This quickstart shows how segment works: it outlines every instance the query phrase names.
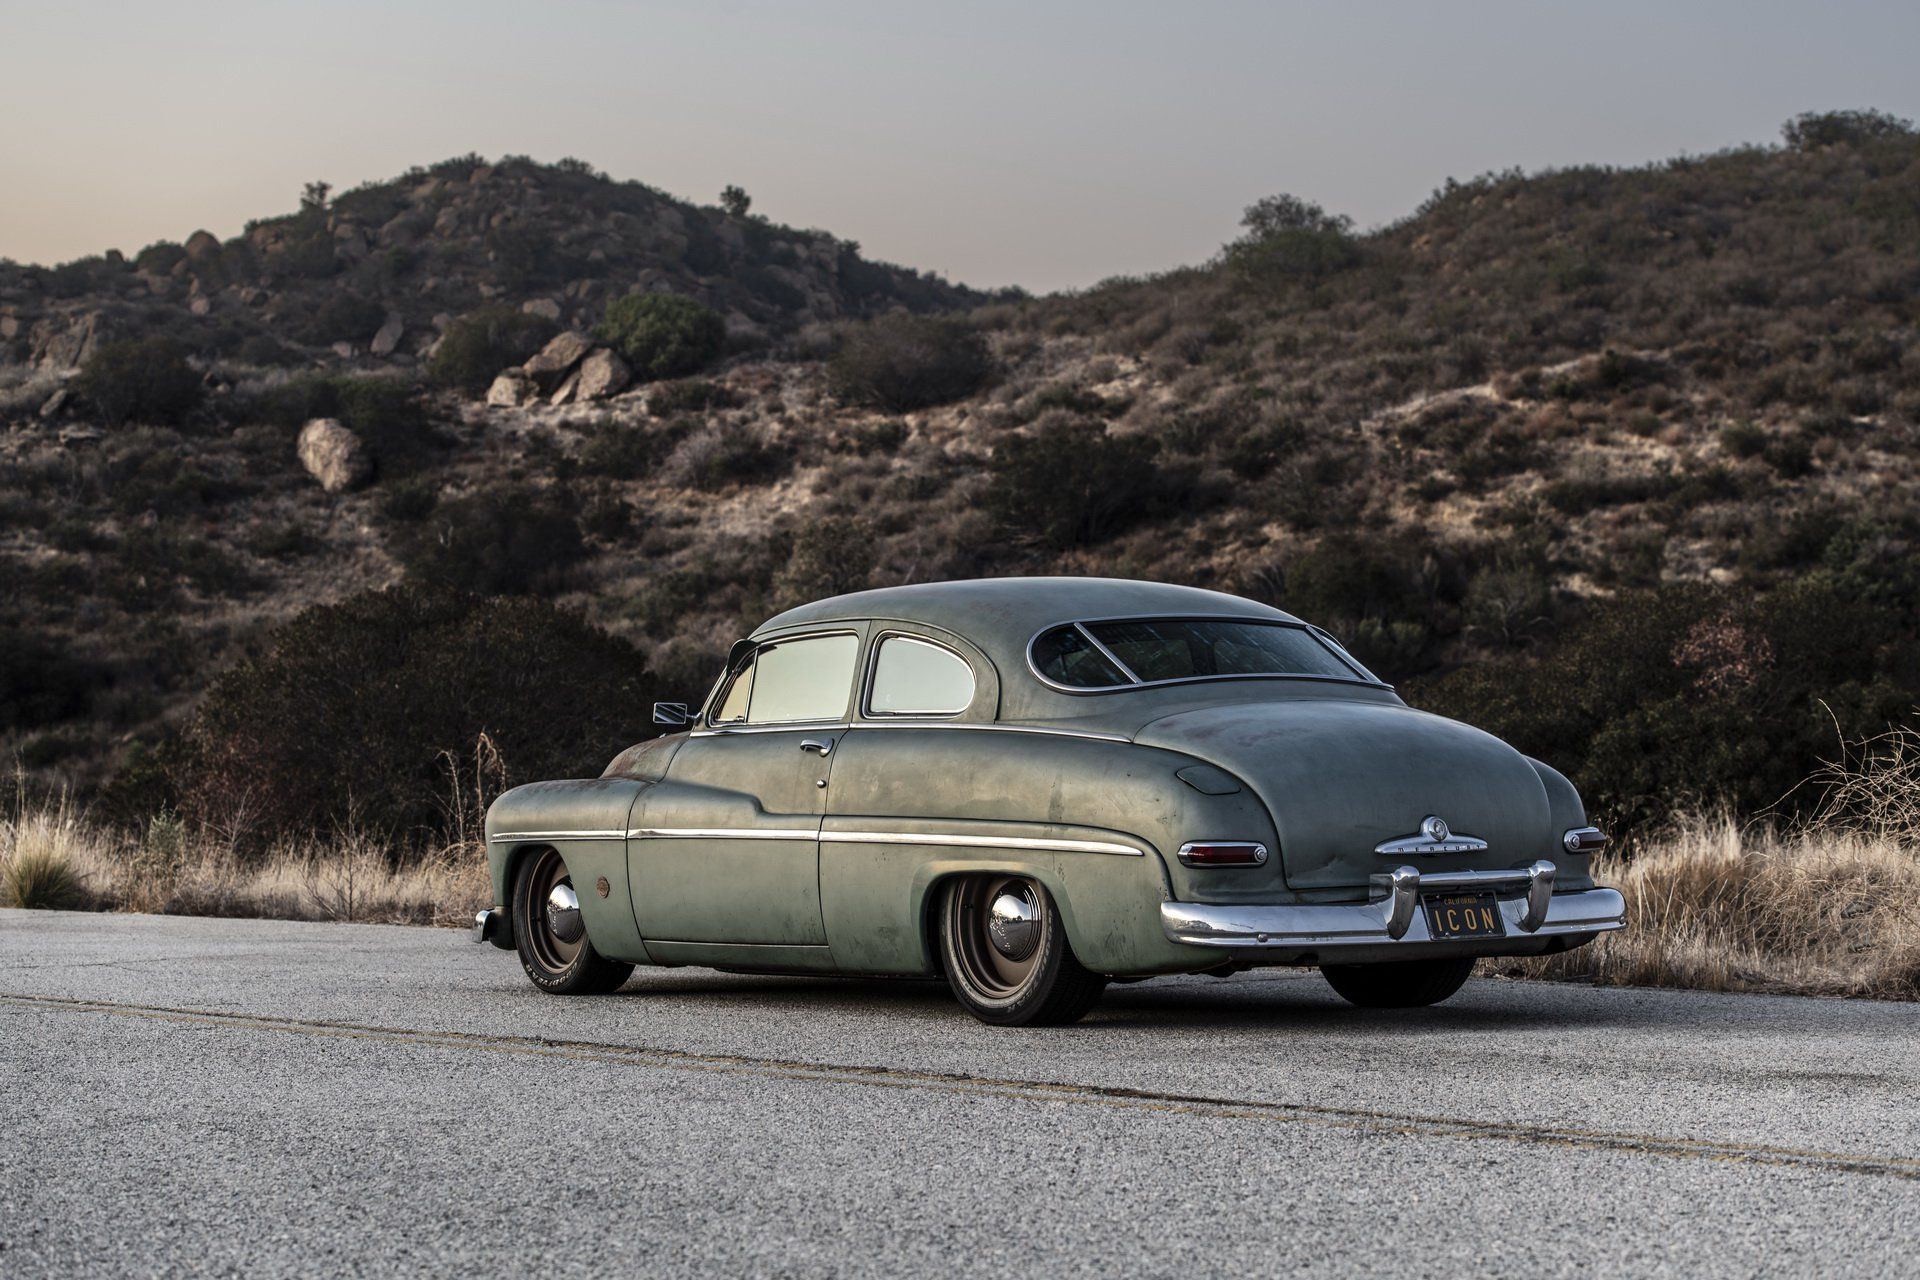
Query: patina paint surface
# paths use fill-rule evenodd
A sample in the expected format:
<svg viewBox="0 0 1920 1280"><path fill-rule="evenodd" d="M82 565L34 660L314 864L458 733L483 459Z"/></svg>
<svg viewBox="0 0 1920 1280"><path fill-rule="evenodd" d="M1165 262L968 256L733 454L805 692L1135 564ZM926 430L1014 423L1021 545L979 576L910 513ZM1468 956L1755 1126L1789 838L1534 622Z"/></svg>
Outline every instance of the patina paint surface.
<svg viewBox="0 0 1920 1280"><path fill-rule="evenodd" d="M1028 664L1028 644L1039 631L1066 621L1136 616L1240 618L1298 624L1282 611L1219 593L1159 584L1091 579L1008 579L884 589L818 602L773 618L735 649L742 662L757 643L831 630L857 632L861 647L845 714L835 721L768 729L698 727L626 749L597 781L534 784L503 795L488 816L496 898L505 907L516 855L547 843L566 857L596 949L615 959L777 970L931 974L930 909L945 878L974 872L1031 875L1050 891L1080 961L1102 973L1143 974L1210 968L1220 952L1169 940L1160 923L1162 903L1368 902L1371 876L1392 866L1374 847L1414 833L1433 815L1489 848L1421 857L1423 872L1554 863L1560 889L1590 888L1589 858L1563 849L1561 834L1586 822L1576 791L1564 777L1478 730L1410 709L1388 687L1370 679L1245 678L1078 692L1049 687ZM936 718L868 716L863 697L876 646L888 633L931 638L959 653L974 671L974 699L961 713ZM1256 841L1272 852L1261 866L1194 869L1176 856L1186 841Z"/></svg>

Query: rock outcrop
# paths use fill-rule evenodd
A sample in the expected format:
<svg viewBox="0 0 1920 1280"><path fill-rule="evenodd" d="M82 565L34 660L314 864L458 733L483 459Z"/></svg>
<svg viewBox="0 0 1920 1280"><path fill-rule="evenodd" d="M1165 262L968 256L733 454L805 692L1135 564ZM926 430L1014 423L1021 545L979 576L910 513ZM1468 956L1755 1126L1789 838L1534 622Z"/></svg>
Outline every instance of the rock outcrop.
<svg viewBox="0 0 1920 1280"><path fill-rule="evenodd" d="M43 371L69 371L106 340L170 332L201 351L201 334L229 334L231 353L256 334L311 360L403 363L425 355L437 315L463 315L485 300L578 328L596 321L607 303L636 289L664 290L694 298L727 316L731 332L760 337L819 323L895 310L934 311L970 306L982 296L929 275L863 260L855 247L823 232L728 218L721 210L676 200L636 182L613 182L580 166L546 166L522 159L475 165L462 159L338 195L325 207L254 221L244 235L224 243L205 229L129 258L112 252L50 269L0 262L0 365L23 362ZM315 323L317 316L371 311L384 317L376 332L339 332ZM581 351L536 376L549 397L587 354ZM112 317L112 335L98 332L101 316Z"/></svg>
<svg viewBox="0 0 1920 1280"><path fill-rule="evenodd" d="M298 437L297 454L302 465L328 493L344 492L365 483L373 475L372 459L359 437L336 419L321 418L308 421Z"/></svg>
<svg viewBox="0 0 1920 1280"><path fill-rule="evenodd" d="M616 395L627 388L632 380L631 371L623 358L610 348L600 348L587 355L579 364L576 397L582 400L596 400Z"/></svg>

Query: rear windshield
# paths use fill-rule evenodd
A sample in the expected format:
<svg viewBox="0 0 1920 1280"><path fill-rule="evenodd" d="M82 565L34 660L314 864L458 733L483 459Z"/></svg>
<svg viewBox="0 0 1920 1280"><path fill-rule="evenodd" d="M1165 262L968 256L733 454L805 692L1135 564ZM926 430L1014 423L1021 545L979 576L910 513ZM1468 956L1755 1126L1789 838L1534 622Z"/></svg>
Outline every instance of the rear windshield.
<svg viewBox="0 0 1920 1280"><path fill-rule="evenodd" d="M1041 633L1032 644L1034 668L1047 680L1073 688L1097 689L1176 680L1237 677L1294 676L1373 680L1372 676L1307 628L1292 624L1220 619L1150 619L1066 624Z"/></svg>

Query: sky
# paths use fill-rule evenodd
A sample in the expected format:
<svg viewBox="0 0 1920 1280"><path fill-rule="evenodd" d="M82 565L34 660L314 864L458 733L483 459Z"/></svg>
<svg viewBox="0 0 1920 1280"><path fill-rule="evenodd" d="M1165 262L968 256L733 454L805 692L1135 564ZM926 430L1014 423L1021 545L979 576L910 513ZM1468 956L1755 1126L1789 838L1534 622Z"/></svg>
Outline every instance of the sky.
<svg viewBox="0 0 1920 1280"><path fill-rule="evenodd" d="M1242 208L1267 193L1292 192L1372 227L1407 215L1444 179L1511 167L1629 164L1777 139L1780 123L1800 111L1868 106L1920 118L1920 3L1732 1L1220 3L916 3L612 0L181 3L0 3L0 258L44 264L208 230L227 238L249 219L290 211L309 179L346 188L457 154L567 156L706 204L737 183L771 219L860 241L865 253L983 287L1017 284L1041 293L1205 260L1234 234Z"/></svg>

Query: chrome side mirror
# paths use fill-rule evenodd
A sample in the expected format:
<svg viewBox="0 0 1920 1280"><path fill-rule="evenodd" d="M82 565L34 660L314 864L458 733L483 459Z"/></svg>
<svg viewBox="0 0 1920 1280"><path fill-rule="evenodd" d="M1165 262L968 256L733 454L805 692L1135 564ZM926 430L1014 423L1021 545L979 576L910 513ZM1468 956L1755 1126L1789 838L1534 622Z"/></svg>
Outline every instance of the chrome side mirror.
<svg viewBox="0 0 1920 1280"><path fill-rule="evenodd" d="M655 702L652 707L652 722L657 725L672 727L681 727L690 723L692 718L688 705L683 702Z"/></svg>

